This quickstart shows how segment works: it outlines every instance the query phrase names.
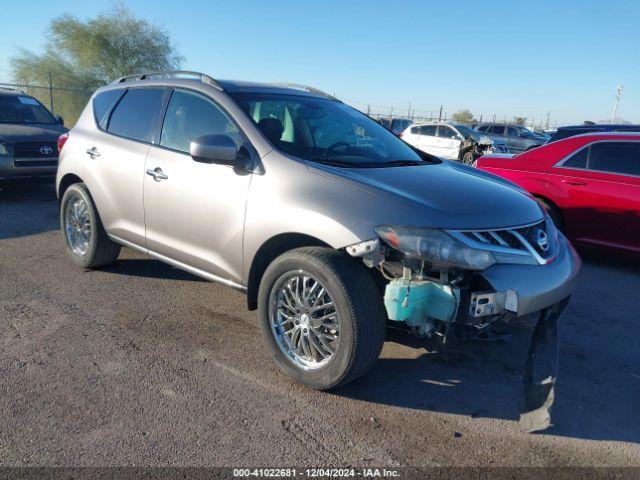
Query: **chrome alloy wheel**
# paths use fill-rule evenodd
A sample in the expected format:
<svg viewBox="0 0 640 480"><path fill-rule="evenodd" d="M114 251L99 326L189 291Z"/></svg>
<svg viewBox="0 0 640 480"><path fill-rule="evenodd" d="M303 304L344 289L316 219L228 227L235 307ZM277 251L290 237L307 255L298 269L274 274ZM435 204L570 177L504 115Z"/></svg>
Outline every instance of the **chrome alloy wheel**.
<svg viewBox="0 0 640 480"><path fill-rule="evenodd" d="M281 352L295 365L305 370L314 370L322 367L331 361L339 347L340 337L340 319L333 300L325 288L307 272L300 270L285 273L276 281L271 291L269 302L269 316L271 331Z"/></svg>
<svg viewBox="0 0 640 480"><path fill-rule="evenodd" d="M82 197L74 195L67 203L65 209L65 214L64 218L65 230L67 241L73 253L78 256L82 256L87 253L91 239L92 229L88 207L86 203Z"/></svg>

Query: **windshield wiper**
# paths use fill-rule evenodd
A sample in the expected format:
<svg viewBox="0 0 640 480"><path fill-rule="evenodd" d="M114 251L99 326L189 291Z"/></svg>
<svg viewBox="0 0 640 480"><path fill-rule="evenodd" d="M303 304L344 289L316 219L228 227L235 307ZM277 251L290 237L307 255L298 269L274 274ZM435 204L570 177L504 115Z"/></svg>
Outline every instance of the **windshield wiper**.
<svg viewBox="0 0 640 480"><path fill-rule="evenodd" d="M396 161L391 161L377 164L373 164L373 166L412 166L423 165L427 164L427 162L419 160L394 160Z"/></svg>
<svg viewBox="0 0 640 480"><path fill-rule="evenodd" d="M366 163L350 162L334 159L330 159L323 157L313 157L308 159L315 162L322 163L327 165L348 168L367 168L371 166L371 163Z"/></svg>

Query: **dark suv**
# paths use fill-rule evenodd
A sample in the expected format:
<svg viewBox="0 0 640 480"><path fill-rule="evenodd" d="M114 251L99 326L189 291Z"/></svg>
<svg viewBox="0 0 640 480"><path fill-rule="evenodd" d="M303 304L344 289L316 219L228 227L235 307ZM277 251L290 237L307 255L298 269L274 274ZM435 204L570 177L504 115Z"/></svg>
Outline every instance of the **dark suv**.
<svg viewBox="0 0 640 480"><path fill-rule="evenodd" d="M580 134L603 132L640 132L640 125L620 124L591 124L587 123L582 125L559 127L548 142L552 142Z"/></svg>
<svg viewBox="0 0 640 480"><path fill-rule="evenodd" d="M58 160L58 152L57 141L59 136L67 131L61 117L55 117L36 99L17 90L0 89L0 180L4 180L25 177L55 176L57 170Z"/></svg>
<svg viewBox="0 0 640 480"><path fill-rule="evenodd" d="M473 127L479 131L493 137L502 137L511 152L518 153L534 148L547 143L548 139L546 136L537 135L525 127L520 125L487 123L489 124L479 124Z"/></svg>

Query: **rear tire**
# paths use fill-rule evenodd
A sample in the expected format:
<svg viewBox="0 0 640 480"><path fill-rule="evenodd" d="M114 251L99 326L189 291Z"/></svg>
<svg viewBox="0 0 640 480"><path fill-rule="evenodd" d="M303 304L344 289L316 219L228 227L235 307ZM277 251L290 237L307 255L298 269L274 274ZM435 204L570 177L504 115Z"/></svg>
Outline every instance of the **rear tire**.
<svg viewBox="0 0 640 480"><path fill-rule="evenodd" d="M99 215L91 197L84 183L77 183L68 187L64 194L60 203L60 223L65 246L74 263L85 268L98 268L114 262L118 257L121 247L109 238L103 226Z"/></svg>
<svg viewBox="0 0 640 480"><path fill-rule="evenodd" d="M368 371L376 361L384 343L386 314L382 298L374 281L359 261L329 248L305 247L289 251L276 258L267 268L261 280L258 297L258 315L260 327L266 347L281 370L301 383L318 390L330 389L349 383ZM315 311L316 305L333 305ZM296 302L299 297L304 302Z"/></svg>

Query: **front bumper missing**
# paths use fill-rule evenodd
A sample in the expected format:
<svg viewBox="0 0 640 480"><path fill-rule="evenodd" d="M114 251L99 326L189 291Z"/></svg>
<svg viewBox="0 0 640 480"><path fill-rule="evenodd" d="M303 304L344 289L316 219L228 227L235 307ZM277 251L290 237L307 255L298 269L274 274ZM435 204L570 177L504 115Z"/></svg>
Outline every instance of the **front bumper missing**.
<svg viewBox="0 0 640 480"><path fill-rule="evenodd" d="M538 321L534 330L526 360L523 395L520 410L520 424L529 432L544 430L551 425L550 411L554 401L554 388L558 370L559 351L558 320L566 309L570 296L565 299L545 309L540 312Z"/></svg>

